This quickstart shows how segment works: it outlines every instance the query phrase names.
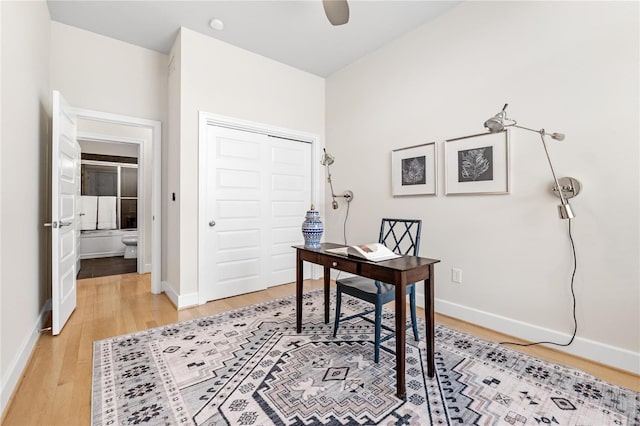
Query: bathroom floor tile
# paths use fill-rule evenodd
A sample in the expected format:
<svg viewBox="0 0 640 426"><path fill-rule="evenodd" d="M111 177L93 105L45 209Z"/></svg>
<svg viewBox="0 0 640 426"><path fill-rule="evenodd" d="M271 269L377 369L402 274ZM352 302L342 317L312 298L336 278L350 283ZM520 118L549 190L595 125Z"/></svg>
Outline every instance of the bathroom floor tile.
<svg viewBox="0 0 640 426"><path fill-rule="evenodd" d="M137 259L125 259L121 257L110 257L90 259L81 259L81 268L78 274L77 279L91 278L103 276L123 274L137 272Z"/></svg>

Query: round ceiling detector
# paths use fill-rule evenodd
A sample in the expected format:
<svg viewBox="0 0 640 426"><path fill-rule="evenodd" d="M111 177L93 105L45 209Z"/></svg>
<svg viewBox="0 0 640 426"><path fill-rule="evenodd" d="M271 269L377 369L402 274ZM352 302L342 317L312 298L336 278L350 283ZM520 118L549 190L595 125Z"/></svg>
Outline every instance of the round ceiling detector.
<svg viewBox="0 0 640 426"><path fill-rule="evenodd" d="M224 29L224 24L222 20L218 18L214 18L210 20L209 25L212 29L220 31Z"/></svg>

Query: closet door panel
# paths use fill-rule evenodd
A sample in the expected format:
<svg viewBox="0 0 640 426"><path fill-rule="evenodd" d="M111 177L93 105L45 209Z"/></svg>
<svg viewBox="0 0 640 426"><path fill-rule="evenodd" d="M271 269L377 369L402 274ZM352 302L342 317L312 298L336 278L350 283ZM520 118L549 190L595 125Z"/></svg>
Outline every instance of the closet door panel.
<svg viewBox="0 0 640 426"><path fill-rule="evenodd" d="M203 183L206 187L205 198L206 224L201 224L201 236L204 244L200 246L204 251L200 256L200 288L205 291L207 301L259 290L266 288L266 282L262 277L264 273L263 237L266 224L263 220L265 209L264 204L265 178L264 163L268 153L266 136L253 133L211 126L207 126L208 142L206 152L207 167L206 178Z"/></svg>

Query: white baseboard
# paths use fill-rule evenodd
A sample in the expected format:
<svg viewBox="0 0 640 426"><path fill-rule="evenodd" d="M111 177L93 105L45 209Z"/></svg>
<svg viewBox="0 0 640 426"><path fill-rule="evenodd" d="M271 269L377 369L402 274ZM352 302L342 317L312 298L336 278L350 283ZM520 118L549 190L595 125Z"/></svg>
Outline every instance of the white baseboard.
<svg viewBox="0 0 640 426"><path fill-rule="evenodd" d="M178 307L178 299L179 299L178 295L173 289L171 285L166 281L162 281L161 284L161 292L164 292L175 306Z"/></svg>
<svg viewBox="0 0 640 426"><path fill-rule="evenodd" d="M152 271L152 264L150 263L146 264L144 264L143 268L143 272L141 273L151 273Z"/></svg>
<svg viewBox="0 0 640 426"><path fill-rule="evenodd" d="M25 368L35 347L48 312L51 310L51 301L49 298L45 303L40 312L35 324L33 325L30 334L25 339L20 347L16 357L12 361L4 377L2 377L0 395L0 413L4 414L5 410L14 390L18 384Z"/></svg>
<svg viewBox="0 0 640 426"><path fill-rule="evenodd" d="M436 299L434 308L436 312L512 336L532 342L541 341L569 342L571 335L498 315L442 300ZM571 346L565 347L547 346L552 348L616 368L631 372L635 374L640 374L640 354L632 351L616 347L577 336ZM424 307L424 294L417 294L417 305Z"/></svg>
<svg viewBox="0 0 640 426"><path fill-rule="evenodd" d="M168 297L178 310L199 305L198 294L197 292L192 293L184 295L180 295L176 293L172 286L166 281L162 281L162 292L165 292Z"/></svg>

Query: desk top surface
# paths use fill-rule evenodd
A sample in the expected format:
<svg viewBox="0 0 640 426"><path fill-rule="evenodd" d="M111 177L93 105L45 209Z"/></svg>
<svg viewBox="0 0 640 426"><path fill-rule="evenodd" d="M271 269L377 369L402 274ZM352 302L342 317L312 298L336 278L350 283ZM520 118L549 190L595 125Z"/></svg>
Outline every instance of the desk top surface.
<svg viewBox="0 0 640 426"><path fill-rule="evenodd" d="M307 248L303 245L292 246L293 248L310 252L315 252L326 256L333 257L337 259L355 261L375 265L386 268L398 270L405 270L432 264L439 263L441 260L405 255L398 258L376 262L366 261L368 260L352 257L348 257L328 252L326 250L345 246L344 244L328 243L321 243L321 247L317 249Z"/></svg>

